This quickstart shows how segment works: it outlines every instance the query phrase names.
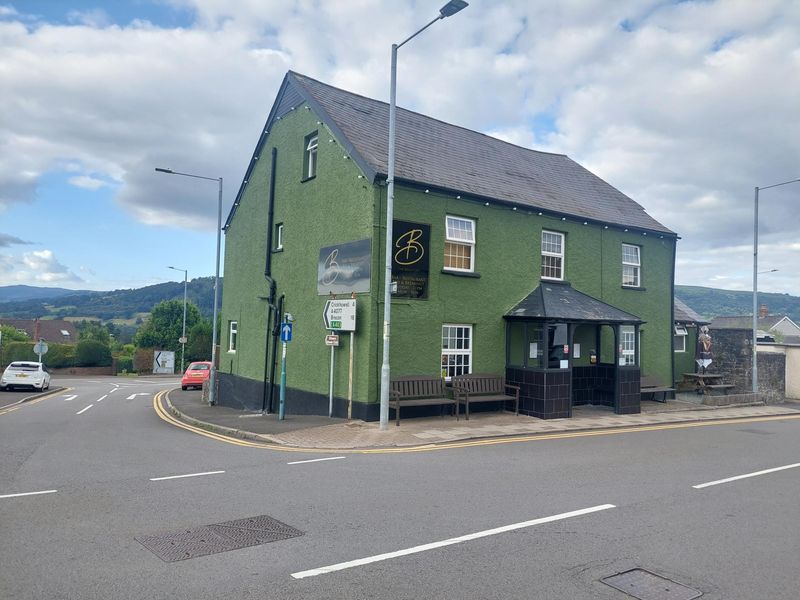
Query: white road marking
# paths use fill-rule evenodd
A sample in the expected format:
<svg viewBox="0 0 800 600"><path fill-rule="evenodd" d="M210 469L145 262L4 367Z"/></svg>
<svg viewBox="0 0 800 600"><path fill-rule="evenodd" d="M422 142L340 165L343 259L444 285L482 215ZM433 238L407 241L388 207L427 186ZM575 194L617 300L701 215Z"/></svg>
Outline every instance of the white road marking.
<svg viewBox="0 0 800 600"><path fill-rule="evenodd" d="M149 393L136 393L132 394L125 399L130 400L136 399L134 398L137 396L147 396L151 394Z"/></svg>
<svg viewBox="0 0 800 600"><path fill-rule="evenodd" d="M30 492L22 493L8 494L4 495L0 495L0 498L7 498L27 496L46 494L56 493L58 490L46 490L42 491Z"/></svg>
<svg viewBox="0 0 800 600"><path fill-rule="evenodd" d="M330 457L315 459L290 462L286 465L291 465L311 463L319 462L324 461L328 461L342 459L347 458L344 456L339 456L335 457Z"/></svg>
<svg viewBox="0 0 800 600"><path fill-rule="evenodd" d="M79 415L83 413L93 407L95 405L88 405L88 406L81 410L76 413L76 415Z"/></svg>
<svg viewBox="0 0 800 600"><path fill-rule="evenodd" d="M79 396L77 395L65 395L64 397L63 395L64 401L69 401L73 400Z"/></svg>
<svg viewBox="0 0 800 600"><path fill-rule="evenodd" d="M169 476L154 478L150 478L150 481L159 481L200 476L208 475L225 473L224 469L219 471L215 471L189 474Z"/></svg>
<svg viewBox="0 0 800 600"><path fill-rule="evenodd" d="M764 470L732 477L714 481L692 486L695 489L700 489L730 482L780 471L800 467L800 463L791 464L783 466Z"/></svg>
<svg viewBox="0 0 800 600"><path fill-rule="evenodd" d="M290 574L293 578L298 579L320 575L408 555L503 533L533 526L609 509L616 506L611 504L605 504L592 507L495 528L441 541L369 557Z"/></svg>
<svg viewBox="0 0 800 600"><path fill-rule="evenodd" d="M113 393L117 391L118 391L119 387L115 387L117 388L111 389L109 393Z"/></svg>
<svg viewBox="0 0 800 600"><path fill-rule="evenodd" d="M106 395L104 395L98 399L97 402L101 402L103 400L108 396Z"/></svg>

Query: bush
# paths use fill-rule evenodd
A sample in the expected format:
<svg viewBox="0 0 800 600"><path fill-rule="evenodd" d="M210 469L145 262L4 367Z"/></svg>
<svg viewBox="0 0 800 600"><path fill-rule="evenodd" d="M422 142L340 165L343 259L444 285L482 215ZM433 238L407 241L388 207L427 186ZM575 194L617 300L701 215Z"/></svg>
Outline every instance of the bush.
<svg viewBox="0 0 800 600"><path fill-rule="evenodd" d="M125 372L129 373L134 371L134 362L133 357L129 356L122 355L117 358L116 367L116 372L118 373Z"/></svg>
<svg viewBox="0 0 800 600"><path fill-rule="evenodd" d="M140 373L152 373L153 362L154 358L154 348L138 348L134 357L134 370Z"/></svg>
<svg viewBox="0 0 800 600"><path fill-rule="evenodd" d="M33 351L34 342L19 342L4 343L1 350L0 363L4 369L12 361L38 361L38 356Z"/></svg>
<svg viewBox="0 0 800 600"><path fill-rule="evenodd" d="M75 365L75 359L76 349L75 345L67 344L48 344L49 349L47 354L42 357L46 366L50 368L67 368Z"/></svg>
<svg viewBox="0 0 800 600"><path fill-rule="evenodd" d="M109 346L98 341L94 340L82 340L76 345L75 366L81 367L110 366L112 363L112 356Z"/></svg>

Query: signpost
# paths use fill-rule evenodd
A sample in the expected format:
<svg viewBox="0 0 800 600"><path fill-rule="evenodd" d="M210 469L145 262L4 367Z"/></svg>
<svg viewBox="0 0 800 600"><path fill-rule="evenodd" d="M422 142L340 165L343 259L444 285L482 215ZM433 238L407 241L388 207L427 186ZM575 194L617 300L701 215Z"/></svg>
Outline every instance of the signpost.
<svg viewBox="0 0 800 600"><path fill-rule="evenodd" d="M35 344L33 350L38 356L38 362L42 363L42 355L46 354L49 349L47 343L43 340L41 340Z"/></svg>
<svg viewBox="0 0 800 600"><path fill-rule="evenodd" d="M325 341L331 348L331 355L329 389L329 416L333 417L333 392L334 370L334 356L335 348L339 346L339 336L335 334L341 331L350 333L349 363L348 374L348 408L347 413L348 419L352 418L353 359L354 347L354 332L356 328L356 312L357 302L355 298L348 299L331 299L326 301L323 315L324 327L332 332L326 336Z"/></svg>
<svg viewBox="0 0 800 600"><path fill-rule="evenodd" d="M292 322L288 321L291 315L285 314L284 321L281 326L280 335L282 346L281 373L280 386L279 415L279 420L285 420L285 414L286 377L286 365L287 345L292 339L293 327Z"/></svg>

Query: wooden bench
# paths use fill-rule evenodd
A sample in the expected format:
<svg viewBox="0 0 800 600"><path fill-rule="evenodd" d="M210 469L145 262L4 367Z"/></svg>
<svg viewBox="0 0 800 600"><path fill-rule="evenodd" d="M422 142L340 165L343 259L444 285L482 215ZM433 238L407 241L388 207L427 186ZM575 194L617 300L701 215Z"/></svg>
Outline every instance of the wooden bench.
<svg viewBox="0 0 800 600"><path fill-rule="evenodd" d="M676 392L675 388L664 386L660 379L658 377L650 376L644 376L641 378L640 389L641 397L644 401L646 395L652 395L652 399L655 401L666 402L667 398L667 393L672 393ZM660 393L661 399L656 398Z"/></svg>
<svg viewBox="0 0 800 600"><path fill-rule="evenodd" d="M427 406L442 405L442 412L445 405L456 405L456 401L448 395L444 379L436 376L404 376L391 380L389 393L390 397L389 407L395 410L396 416L396 425L399 426L400 418L400 409L404 406ZM458 411L456 406L456 415L458 421Z"/></svg>
<svg viewBox="0 0 800 600"><path fill-rule="evenodd" d="M503 377L490 374L468 374L453 377L451 381L456 405L456 415L458 416L461 404L465 405L466 420L469 420L469 409L470 403L503 402L513 401L515 405L515 414L518 415L520 387L506 384ZM509 389L514 393L508 394Z"/></svg>

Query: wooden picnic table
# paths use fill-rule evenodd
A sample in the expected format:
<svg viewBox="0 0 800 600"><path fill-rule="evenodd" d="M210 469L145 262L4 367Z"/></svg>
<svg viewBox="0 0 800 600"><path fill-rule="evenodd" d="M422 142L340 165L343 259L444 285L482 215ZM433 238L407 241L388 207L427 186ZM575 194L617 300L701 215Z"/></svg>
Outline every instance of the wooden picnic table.
<svg viewBox="0 0 800 600"><path fill-rule="evenodd" d="M733 388L733 385L726 385L722 384L723 375L718 373L683 373L683 380L690 385L693 384L698 394L704 394L720 392L724 393L729 389Z"/></svg>

